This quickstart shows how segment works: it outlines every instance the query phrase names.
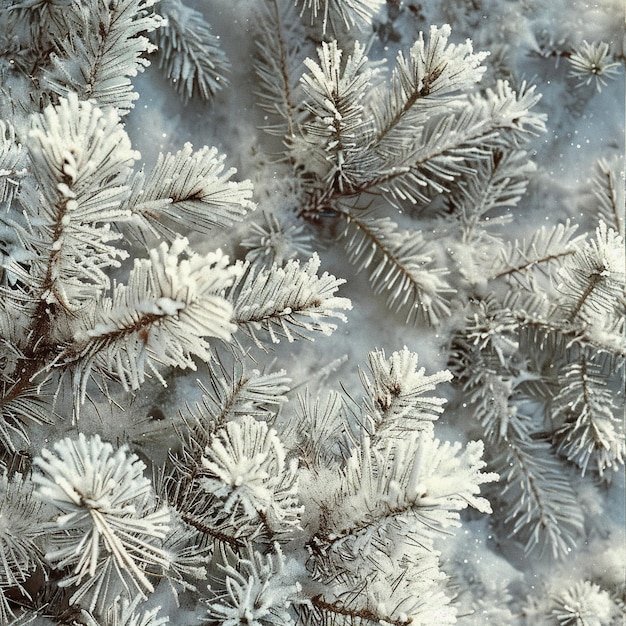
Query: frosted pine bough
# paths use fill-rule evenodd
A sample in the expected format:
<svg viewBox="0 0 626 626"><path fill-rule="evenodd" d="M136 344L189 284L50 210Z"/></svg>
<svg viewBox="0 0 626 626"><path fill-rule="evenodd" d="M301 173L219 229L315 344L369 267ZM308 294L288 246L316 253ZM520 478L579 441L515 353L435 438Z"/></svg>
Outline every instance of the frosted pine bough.
<svg viewBox="0 0 626 626"><path fill-rule="evenodd" d="M187 97L213 95L227 69L201 14L169 1L170 29L143 3L68 5L66 25L57 6L25 5L6 13L32 66L42 77L42 116L24 101L10 114L0 153L4 203L9 207L2 304L2 441L6 449L6 486L25 445L33 449L37 471L24 479L25 508L46 525L11 563L13 577L0 585L5 620L87 624L161 624L168 618L128 597L158 594L204 599L201 617L210 624L460 623L439 559L439 534L460 524L460 511L470 506L485 514L492 510L480 491L497 477L484 471L483 451L504 480L495 490L499 539L511 536L531 554L538 550L562 559L582 541L585 521L564 458L579 466L581 475L604 476L623 465L623 437L610 394L620 367L623 293L620 205L614 165L602 165L596 190L600 220L596 236L575 238L569 225L543 229L508 248L494 225L506 219L497 212L518 205L534 169L527 143L544 125L533 89L499 79L479 90L489 58L467 42L453 45L450 27L431 27L386 73L343 28L358 24L366 33L382 2L302 2L295 12L289 3L267 2L258 32L260 100L273 114L267 129L282 139L282 164L289 180L263 208L271 223L271 237L247 238L248 260L231 262L217 247L226 232L253 208L250 183L238 183L216 149L188 145L158 157L154 168L141 170L118 116L127 114L135 98L129 78L147 65L147 31L162 48L162 65ZM354 264L407 320L458 331L450 360L487 444L447 444L434 437L444 400L427 395L452 377L446 371L427 376L411 350L369 353L369 371L362 371L363 397L312 386L297 399L286 373L250 370L246 353L261 361L253 350L331 334L349 318L350 300L335 294L344 281L320 270L325 254L308 254L329 221ZM100 392L134 412L134 405L118 393L176 381L170 368L200 371L203 399L174 419L180 440L150 481L124 442L140 453L147 449L133 437L131 420L95 425L90 404L102 407ZM453 251L470 252L467 272L452 272L434 238L406 222L406 210L444 203L434 221ZM600 621L617 616L615 597L589 583L571 585L545 614L568 620L570 599L602 607ZM43 446L37 423L80 416L73 431L106 428L111 444L92 434L77 434ZM49 63L32 46L33 23L55 25L39 31L44 42L64 41L68 23L75 29L70 44L59 45ZM121 466L133 480L87 490L83 472L94 479ZM327 37L316 53L301 33L300 13ZM550 414L525 410L524 399L543 397L557 386ZM195 229L210 233L209 251L189 244ZM498 296L485 299L473 281L477 271ZM559 355L553 373L542 370L542 352ZM41 571L50 577L33 590L22 583ZM0 537L6 554L14 548L14 530ZM10 495L3 501L15 520L23 520ZM72 553L79 534L92 551ZM33 480L45 507L30 503ZM499 252L492 265L481 256L486 248ZM58 400L71 388L73 406Z"/></svg>

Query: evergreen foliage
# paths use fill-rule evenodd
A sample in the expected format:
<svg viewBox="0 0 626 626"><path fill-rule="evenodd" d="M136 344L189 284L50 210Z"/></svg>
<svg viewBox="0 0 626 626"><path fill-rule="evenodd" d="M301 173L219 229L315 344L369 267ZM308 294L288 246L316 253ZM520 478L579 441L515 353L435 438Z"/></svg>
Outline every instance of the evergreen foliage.
<svg viewBox="0 0 626 626"><path fill-rule="evenodd" d="M179 0L0 0L0 623L9 625L152 626L179 624L325 626L482 623L615 625L625 614L623 581L608 573L562 574L601 541L616 541L601 526L608 491L621 479L626 453L623 418L626 297L623 161L607 151L590 170L579 205L533 227L546 177L535 160L548 123L538 88L518 79L511 48L478 25L494 11L500 25L542 14L534 3L424 3L371 0L261 0L230 7L253 40L229 60L209 22L211 8L186 6ZM257 114L237 104L234 139L215 134L236 153L227 155L195 138L142 157L134 146L140 112L132 80L149 66L154 57L184 104L220 125L245 72L257 79L248 95L262 111L258 137L236 116ZM568 116L623 78L623 58L614 38L581 40L517 28L537 64L567 57L559 79L571 87ZM468 584L485 553L455 572L453 552L465 543L461 527L486 534L520 570L541 563L534 575L546 578L522 606L508 594L523 587L498 588L506 607L487 606L479 578ZM364 366L344 367L371 324L362 302L377 312L376 330L407 345L395 352L369 346ZM415 340L437 346L426 355L451 370L440 370L412 345ZM454 25L427 23L445 14ZM475 51L471 30L488 51Z"/></svg>
<svg viewBox="0 0 626 626"><path fill-rule="evenodd" d="M219 44L219 38L213 35L201 13L176 0L165 0L159 4L159 11L166 21L155 33L156 44L158 48L159 64L169 79L185 100L196 94L204 100L209 100L229 83L226 77L229 67L229 63Z"/></svg>

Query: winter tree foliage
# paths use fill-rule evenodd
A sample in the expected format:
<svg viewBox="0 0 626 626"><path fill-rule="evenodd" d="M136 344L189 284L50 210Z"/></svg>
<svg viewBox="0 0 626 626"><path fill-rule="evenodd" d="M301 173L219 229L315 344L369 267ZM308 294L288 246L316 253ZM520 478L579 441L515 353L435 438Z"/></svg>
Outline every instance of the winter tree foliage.
<svg viewBox="0 0 626 626"><path fill-rule="evenodd" d="M615 95L624 82L623 18L616 0L539 3L525 1L268 0L185 4L180 0L0 0L0 623L4 625L161 626L168 624L335 626L483 624L615 626L626 617L624 567L614 556L623 538L624 433L623 412L626 298L623 146L613 140L622 123Z"/></svg>

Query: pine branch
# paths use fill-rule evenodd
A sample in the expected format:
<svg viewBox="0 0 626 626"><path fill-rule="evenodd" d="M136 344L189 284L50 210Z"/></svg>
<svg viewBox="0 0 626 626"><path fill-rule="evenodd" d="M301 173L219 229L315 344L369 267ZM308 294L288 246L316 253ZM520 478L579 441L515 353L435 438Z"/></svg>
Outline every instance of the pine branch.
<svg viewBox="0 0 626 626"><path fill-rule="evenodd" d="M282 336L292 343L297 337L312 340L311 333L319 332L329 336L336 328L336 324L327 320L333 318L340 321L347 321L342 311L351 308L350 300L333 295L344 281L329 274L316 275L321 263L319 257L315 255L301 268L299 261L290 261L282 268L275 264L269 268L246 264L241 277L227 293L227 298L232 302L234 310L233 322L254 341L257 346L263 348L258 332L268 333L272 343L278 343Z"/></svg>
<svg viewBox="0 0 626 626"><path fill-rule="evenodd" d="M183 435L185 464L189 465L191 460L197 462L216 430L225 426L227 422L245 415L261 418L267 416L271 407L278 407L286 401L285 393L289 390L290 381L284 370L268 374L262 374L257 370L228 374L224 369L220 372L213 370L209 378L210 389L199 381L199 385L202 392L201 404L197 404L193 407L187 406L188 416L183 417L191 433L187 436Z"/></svg>
<svg viewBox="0 0 626 626"><path fill-rule="evenodd" d="M144 381L147 368L165 384L157 368L163 366L196 369L193 356L210 362L212 353L208 337L228 341L234 328L231 321L232 307L221 295L240 271L235 267L227 265L229 260L219 251L202 256L188 251L187 239L178 239L169 246L163 242L157 249L150 251L150 258L136 260L126 285L115 285L111 297L102 297L90 318L81 320L81 327L76 329L73 341L66 346L61 355L60 362L75 369L74 377L77 401L83 401L88 380L94 370L117 377L125 389L137 389Z"/></svg>
<svg viewBox="0 0 626 626"><path fill-rule="evenodd" d="M159 17L149 12L154 0L119 0L114 3L108 3L103 0L90 0L71 6L78 26L70 31L67 39L55 41L59 51L51 56L51 67L44 72L44 84L55 93L67 97L74 91L82 100L95 99L99 106L115 106L120 116L128 113L138 95L132 91L131 78L144 70L150 62L142 55L155 49L143 33L151 32L162 24Z"/></svg>
<svg viewBox="0 0 626 626"><path fill-rule="evenodd" d="M592 327L599 324L606 326L606 319L600 319L601 316L611 321L621 316L625 295L624 245L623 238L602 221L596 231L596 238L578 247L575 252L559 270L558 277L560 281L557 288L561 295L555 315L565 311L567 321L571 323L579 320Z"/></svg>
<svg viewBox="0 0 626 626"><path fill-rule="evenodd" d="M208 568L213 552L212 547L198 545L196 528L182 521L182 516L171 510L173 522L173 528L168 534L163 543L163 550L167 556L168 562L164 575L175 598L179 602L180 592L200 592L195 581L205 581L208 576Z"/></svg>
<svg viewBox="0 0 626 626"><path fill-rule="evenodd" d="M487 215L495 209L510 209L515 207L525 192L528 182L528 175L535 170L534 164L529 160L526 152L521 150L494 149L489 159L479 159L475 161L475 171L461 178L454 189L449 202L449 210L460 220L463 231L463 242L469 242L478 237L477 230L495 222Z"/></svg>
<svg viewBox="0 0 626 626"><path fill-rule="evenodd" d="M376 611L366 607L362 608L357 606L349 606L342 602L338 601L330 602L324 599L320 594L311 598L311 604L315 609L317 623L326 625L331 624L339 626L339 624L365 626L369 624L378 624L382 623L394 626L401 626L412 623L413 620L406 616L402 616L394 618L380 611Z"/></svg>
<svg viewBox="0 0 626 626"><path fill-rule="evenodd" d="M294 141L292 152L306 154L306 169L314 171L324 186L324 193L353 194L359 177L359 169L349 166L362 156L362 138L369 124L364 112L364 99L371 85L373 72L365 55L365 47L356 42L352 54L342 63L343 52L335 41L323 44L318 51L319 64L310 59L303 61L309 72L301 77L302 88L307 99L305 105L309 114L300 124L303 135L301 143Z"/></svg>
<svg viewBox="0 0 626 626"><path fill-rule="evenodd" d="M429 117L439 114L458 93L471 89L480 80L486 69L481 64L488 54L483 52L474 55L470 40L458 45L447 43L452 31L447 24L439 28L432 25L427 44L421 31L406 58L402 52L398 54L390 85L380 89L373 99L372 109L376 122L376 132L372 142L372 148L382 155L392 153L403 155L406 149L407 134L414 135L416 130L423 127Z"/></svg>
<svg viewBox="0 0 626 626"><path fill-rule="evenodd" d="M26 172L23 146L18 142L16 135L15 130L11 124L0 120L0 208L11 202L18 188L20 179Z"/></svg>
<svg viewBox="0 0 626 626"><path fill-rule="evenodd" d="M261 554L248 545L241 555L237 555L223 551L222 561L219 565L223 582L223 588L210 588L210 596L205 600L207 607L207 620L213 623L228 624L235 624L242 621L242 616L252 624L293 625L292 606L300 603L301 584L290 575L287 560L276 542L272 550L265 554Z"/></svg>
<svg viewBox="0 0 626 626"><path fill-rule="evenodd" d="M461 368L455 372L464 382L466 388L471 388L473 380L480 377L483 367L478 367L470 360L475 356L479 359L484 359L483 364L492 356L497 357L497 363L502 367L507 368L519 347L518 335L519 327L519 321L515 314L514 310L505 304L501 304L489 294L487 298L472 302L465 320L465 327L454 339L459 355Z"/></svg>
<svg viewBox="0 0 626 626"><path fill-rule="evenodd" d="M20 448L16 442L20 441L27 446L30 442L27 425L35 425L49 424L53 422L50 408L51 398L42 381L37 386L26 380L26 382L12 383L4 380L1 387L0 408L0 447L11 452L17 452Z"/></svg>
<svg viewBox="0 0 626 626"><path fill-rule="evenodd" d="M490 359L491 339L467 363L468 374L465 386L469 392L473 410L482 427L491 452L489 466L500 474L501 489L497 492L501 503L499 508L504 514L504 528L513 538L522 543L526 552L537 552L540 556L547 552L555 559L567 557L583 530L583 518L580 507L563 466L555 456L549 443L538 435L536 422L524 409L523 389L528 381L532 381L542 373L526 369L520 359L501 361L494 357ZM550 348L550 360L558 358Z"/></svg>
<svg viewBox="0 0 626 626"><path fill-rule="evenodd" d="M369 26L374 15L381 8L382 0L296 0L296 5L302 5L301 16L308 12L311 25L321 20L323 34L332 32L336 34L345 31L349 31L352 27L362 30Z"/></svg>
<svg viewBox="0 0 626 626"><path fill-rule="evenodd" d="M325 518L322 530L314 540L335 551L345 550L353 558L375 552L386 537L412 537L419 545L430 546L435 534L460 525L459 511L471 506L482 512L491 512L489 503L479 495L480 485L497 479L497 473L481 474L486 462L482 461L483 442L470 442L462 453L460 444L441 443L426 433L420 431L402 439L388 441L385 447L372 448L368 439L354 452L346 464L342 484Z"/></svg>
<svg viewBox="0 0 626 626"><path fill-rule="evenodd" d="M350 426L346 409L342 396L335 392L327 392L323 396L311 396L307 388L306 394L297 397L299 401L294 427L294 434L301 467L306 467L312 471L326 467L336 468L339 462L345 459L349 445L349 438Z"/></svg>
<svg viewBox="0 0 626 626"><path fill-rule="evenodd" d="M32 118L28 147L33 173L41 194L36 206L25 206L38 230L24 242L40 256L29 273L32 294L44 302L39 308L53 304L68 310L73 310L94 299L101 291L109 286L109 279L104 270L118 266L127 253L110 244L122 236L111 231L111 224L128 218L129 213L121 207L128 194L127 184L132 166L138 155L133 149L114 109L103 111L90 102L81 102L74 93L67 99L62 98L57 106L49 105L43 113Z"/></svg>
<svg viewBox="0 0 626 626"><path fill-rule="evenodd" d="M102 617L98 620L88 611L81 609L80 613L84 626L164 626L169 622L169 618L157 615L162 607L153 608L142 612L138 610L138 606L142 603L142 599L139 595L132 600L118 595L101 613Z"/></svg>
<svg viewBox="0 0 626 626"><path fill-rule="evenodd" d="M237 420L229 422L212 436L201 459L202 473L198 479L198 484L203 491L218 498L224 513L250 520L258 520L271 537L280 532L285 533L299 526L302 509L298 505L298 484L295 459L288 460L286 451L275 430L269 428L266 422L257 420L249 416L244 416Z"/></svg>
<svg viewBox="0 0 626 626"><path fill-rule="evenodd" d="M344 236L347 240L346 247L350 261L357 266L358 271L368 269L370 273L369 279L375 294L388 290L387 303L390 308L407 311L406 322L423 320L432 325L438 324L441 318L451 313L445 295L453 291L446 282L444 277L448 271L433 266L433 249L423 238L420 232L398 231L395 223L386 218L371 218L367 216L358 216L354 213L341 213L346 221Z"/></svg>
<svg viewBox="0 0 626 626"><path fill-rule="evenodd" d="M377 75L358 44L343 66L341 60L342 52L335 41L323 45L319 52L320 65L309 59L305 62L310 72L302 77L308 113L301 122L303 135L291 144L290 155L296 166L302 164L307 174L303 179L309 195L308 204L300 215L317 214L325 210L336 210L336 202L342 197L381 192L396 201L422 202L427 200L430 188L441 194L456 179L473 171L469 164L486 158L503 145L517 147L529 136L545 130L544 117L530 111L540 98L524 85L517 95L506 82L498 82L494 91L489 88L483 96L459 97L457 91L468 88L480 79L482 55L473 55L469 43L462 46L447 45L449 29L432 29L429 47L420 38L412 50L409 62L400 56L390 87L383 84L375 90L375 97L366 96Z"/></svg>
<svg viewBox="0 0 626 626"><path fill-rule="evenodd" d="M36 99L42 95L36 80L31 80L40 74L41 68L49 62L49 57L56 47L56 42L67 37L69 32L77 26L73 12L67 10L67 4L60 2L39 2L35 0L24 0L13 2L3 2L0 8L0 21L3 25L2 35L7 35L0 39L0 55L28 78ZM25 98L21 105L26 105L29 99ZM30 106L24 108L30 111Z"/></svg>
<svg viewBox="0 0 626 626"><path fill-rule="evenodd" d="M557 426L553 435L557 451L579 466L584 474L590 465L602 476L607 469L614 469L623 464L626 453L623 430L621 421L616 415L615 392L606 386L606 380L598 366L585 352L581 352L578 360L568 364L559 378L562 382L561 389L552 402L551 412L552 418Z"/></svg>
<svg viewBox="0 0 626 626"><path fill-rule="evenodd" d="M426 191L430 186L439 193L447 190L447 185L460 176L471 172L468 162L472 163L479 158L486 158L505 141L517 144L527 135L542 132L545 128L542 116L529 111L539 99L532 88L516 94L506 82L498 82L495 91L488 89L484 97L474 97L451 113L435 115L412 136L412 140L404 143L402 153L383 153L375 167L370 170L376 172L376 177L369 176L360 181L358 188L361 192L379 189L393 198L417 203L427 201Z"/></svg>
<svg viewBox="0 0 626 626"><path fill-rule="evenodd" d="M185 5L179 0L162 0L159 5L159 11L166 21L155 33L160 68L174 85L185 101L197 93L201 99L208 101L220 90L228 85L227 75L230 65L220 45L219 38L212 34L209 24L204 19L201 13Z"/></svg>
<svg viewBox="0 0 626 626"><path fill-rule="evenodd" d="M559 586L558 591L551 594L550 603L549 619L556 619L559 624L586 624L595 622L600 624L604 623L609 624L618 622L625 617L623 605L612 597L608 590L588 580L582 580L574 581L568 581L566 585Z"/></svg>
<svg viewBox="0 0 626 626"><path fill-rule="evenodd" d="M159 543L167 534L169 526L169 512L165 507L156 509L150 481L143 476L144 464L125 447L115 450L110 444L102 442L97 435L88 439L81 433L76 440L67 438L54 444L53 451L44 448L34 462L39 471L33 475L33 481L37 486L36 496L59 511L49 525L46 559L58 569L65 570L61 586L79 586L74 595L75 599L91 597L90 610L106 601L106 593L98 594L99 587L106 586L123 575L137 593L143 596L154 589L144 570L150 565L168 565ZM84 549L76 551L76 545Z"/></svg>
<svg viewBox="0 0 626 626"><path fill-rule="evenodd" d="M336 558L334 562L327 561L324 566L330 566L326 571L314 572L315 579L324 585L324 593L311 597L307 603L298 608L299 624L349 626L360 624L370 626L375 623L396 624L456 624L456 612L444 590L446 576L440 571L438 553L418 544L406 542L406 537L396 537L396 542L388 554L381 553L369 554L367 559Z"/></svg>
<svg viewBox="0 0 626 626"><path fill-rule="evenodd" d="M459 524L459 511L470 505L484 511L490 510L488 503L478 495L481 483L495 480L496 474L482 474L482 443L472 441L462 453L460 445L442 444L425 431L387 440L387 445L374 448L367 437L347 461L340 485L322 509L323 513L316 533L308 544L311 555L310 568L316 580L332 588L332 597L312 598L314 613L303 612L304 619L329 619L329 623L367 623L376 615L387 623L434 623L435 615L446 624L454 624L454 611L446 606L449 602L439 585L442 578L433 544L434 535Z"/></svg>
<svg viewBox="0 0 626 626"><path fill-rule="evenodd" d="M2 568L0 575L0 621L4 624L11 624L11 620L18 617L15 604L11 599L11 595L15 596L16 591L24 597L30 597L27 588L28 581L37 568L43 568L43 557L39 543L44 531L44 518L40 503L33 498L32 484L21 475L17 474L10 476L6 470L0 470L0 517L2 521L2 531L0 531L0 561Z"/></svg>
<svg viewBox="0 0 626 626"><path fill-rule="evenodd" d="M263 211L263 223L253 221L249 222L250 232L239 244L248 250L245 260L251 263L261 262L267 265L275 262L279 265L283 265L285 261L295 258L311 258L313 251L313 234L310 228L293 214L281 214L277 215L273 212Z"/></svg>
<svg viewBox="0 0 626 626"><path fill-rule="evenodd" d="M601 159L597 162L592 182L593 193L598 203L597 208L600 219L624 238L624 213L625 207L623 174L620 170L624 161L620 158L615 158L610 161Z"/></svg>
<svg viewBox="0 0 626 626"><path fill-rule="evenodd" d="M608 81L617 75L620 63L610 61L609 50L609 44L603 41L590 43L584 40L577 49L573 51L568 59L571 67L570 75L578 80L577 87L586 86L593 82L598 92L601 92L603 86L607 85Z"/></svg>
<svg viewBox="0 0 626 626"><path fill-rule="evenodd" d="M580 507L562 466L553 455L548 443L539 439L528 441L509 436L492 466L500 473L502 488L501 495L508 509L505 524L512 536L521 541L526 552L537 551L541 556L548 550L553 558L565 558L570 554L583 530L584 519Z"/></svg>
<svg viewBox="0 0 626 626"><path fill-rule="evenodd" d="M537 272L549 276L553 267L569 256L573 255L584 240L584 236L574 237L577 226L570 224L569 220L562 224L558 224L552 227L543 226L531 236L529 241L524 240L511 243L503 250L495 261L492 271L493 278L502 278L513 279L527 289L532 289L532 277Z"/></svg>
<svg viewBox="0 0 626 626"><path fill-rule="evenodd" d="M264 0L259 11L259 32L256 38L257 50L255 69L258 80L257 101L260 107L268 113L279 116L281 123L264 127L266 131L290 140L294 137L296 120L302 98L299 80L304 59L303 48L304 34L301 30L300 23L293 3L280 3L276 0Z"/></svg>
<svg viewBox="0 0 626 626"><path fill-rule="evenodd" d="M416 369L418 360L417 354L410 352L405 346L403 350L395 352L387 359L383 350L370 352L368 358L372 382L365 372L361 372L361 380L367 396L364 406L364 412L368 423L364 426L373 442L378 442L385 433L387 437L404 435L407 431L425 431L433 435L433 422L438 419L443 411L444 399L425 395L426 392L434 390L438 384L450 381L453 376L446 370L430 376L425 375L425 368Z"/></svg>
<svg viewBox="0 0 626 626"><path fill-rule="evenodd" d="M156 164L147 177L142 170L133 178L131 196L124 206L141 225L153 229L159 234L166 235L169 240L178 233L168 225L206 232L217 226L225 227L241 220L248 210L254 210L255 206L251 200L252 188L250 181L235 182L231 180L236 172L235 168L224 169L225 155L219 155L216 148L204 147L194 152L191 143L186 143L183 149L174 154L159 154Z"/></svg>

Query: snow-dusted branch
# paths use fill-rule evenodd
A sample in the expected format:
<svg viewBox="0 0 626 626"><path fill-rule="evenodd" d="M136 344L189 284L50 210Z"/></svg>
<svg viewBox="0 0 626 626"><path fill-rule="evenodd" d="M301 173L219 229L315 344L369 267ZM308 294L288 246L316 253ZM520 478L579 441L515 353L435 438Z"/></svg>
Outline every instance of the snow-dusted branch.
<svg viewBox="0 0 626 626"><path fill-rule="evenodd" d="M370 436L376 440L381 437L382 432L386 432L386 436L400 435L408 430L433 432L433 422L438 419L443 411L444 399L423 394L435 389L438 384L451 381L452 375L446 370L433 375L425 375L425 368L417 369L418 356L404 346L403 350L395 352L387 359L383 350L370 352L368 356L371 381L367 373L361 371L361 379L367 395L364 410L366 416L371 422L371 431Z"/></svg>
<svg viewBox="0 0 626 626"><path fill-rule="evenodd" d="M166 20L156 31L154 37L158 47L159 65L185 101L196 94L204 100L209 100L220 90L228 85L227 75L230 65L220 45L219 37L215 36L200 12L185 5L179 0L163 0L157 5L160 13Z"/></svg>
<svg viewBox="0 0 626 626"><path fill-rule="evenodd" d="M39 469L33 476L37 496L58 511L49 524L46 559L58 569L66 570L61 586L78 586L74 596L90 598L90 608L106 606L106 586L118 587L117 594L128 583L140 594L153 591L154 587L147 576L146 567L167 565L160 544L168 532L170 515L166 507L157 507L150 481L143 476L144 464L124 446L115 451L111 444L102 441L97 435L88 439L81 432L77 439L65 439L54 443L53 450L43 449L33 464Z"/></svg>
<svg viewBox="0 0 626 626"><path fill-rule="evenodd" d="M219 155L215 148L204 147L195 151L190 143L186 143L182 149L174 154L159 154L156 165L147 175L142 170L133 178L132 193L124 207L133 215L134 222L172 238L180 228L207 231L217 226L224 227L239 221L256 205L251 201L252 187L249 181L237 182L231 180L236 172L234 168L225 169L225 155Z"/></svg>
<svg viewBox="0 0 626 626"><path fill-rule="evenodd" d="M206 361L211 361L210 338L228 341L236 328L231 320L232 308L222 295L240 272L237 266L228 266L228 258L219 251L202 255L189 251L187 239L178 239L169 246L163 242L158 248L151 251L149 259L137 259L126 284L115 285L111 296L101 298L91 316L82 320L71 341L62 353L61 362L75 366L76 393L83 400L87 382L93 369L117 377L126 389L136 389L143 383L147 369L164 382L157 370L161 366L195 369L194 356Z"/></svg>
<svg viewBox="0 0 626 626"><path fill-rule="evenodd" d="M38 270L30 272L30 282L39 281L40 293L36 295L46 302L71 310L94 298L110 284L106 269L120 266L120 260L128 257L126 253L110 243L121 238L121 234L111 231L111 224L128 218L129 212L121 208L129 193L127 185L132 166L139 155L131 149L130 141L114 109L101 110L91 102L81 102L75 94L70 94L67 99L62 98L57 106L49 105L41 115L32 117L28 148L33 171L41 196L41 202L27 208L35 225L39 218L44 221L27 243L42 257L34 262Z"/></svg>
<svg viewBox="0 0 626 626"><path fill-rule="evenodd" d="M143 54L153 52L155 48L144 34L159 27L161 19L151 11L153 0L118 0L114 3L101 0L88 0L83 3L70 4L68 8L74 27L69 30L67 37L56 41L57 50L51 57L51 66L44 74L46 86L59 95L67 96L74 91L82 100L95 99L100 106L114 106L121 116L131 110L138 95L132 89L131 78L142 72L149 63Z"/></svg>
<svg viewBox="0 0 626 626"><path fill-rule="evenodd" d="M344 236L347 240L346 248L351 262L355 264L359 270L370 270L369 278L375 293L387 293L387 304L392 309L406 311L406 322L426 320L429 324L436 325L443 317L447 317L450 313L447 297L453 291L446 281L447 270L435 267L432 248L419 232L399 231L396 224L387 218L375 218L354 212L345 215L346 225Z"/></svg>
<svg viewBox="0 0 626 626"><path fill-rule="evenodd" d="M288 261L283 268L275 264L269 268L247 265L241 278L236 282L227 295L228 300L232 302L234 310L233 321L260 346L259 332L267 333L274 344L284 337L290 342L297 338L313 339L311 333L319 332L329 336L336 328L336 323L328 320L347 321L342 311L351 308L350 300L334 295L344 281L325 272L319 277L320 258L315 254L303 267L298 261Z"/></svg>

